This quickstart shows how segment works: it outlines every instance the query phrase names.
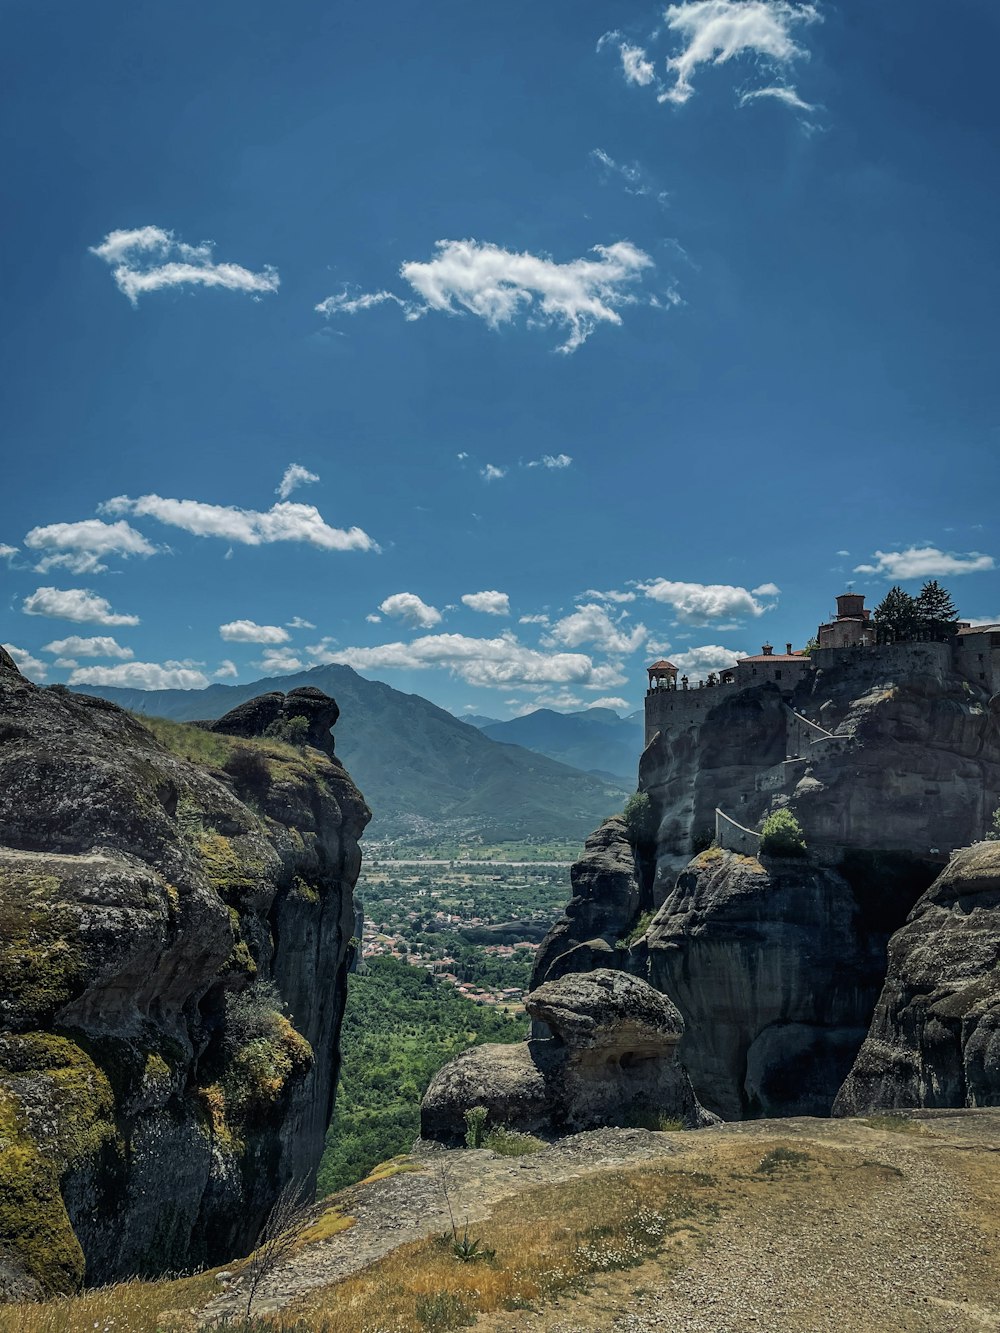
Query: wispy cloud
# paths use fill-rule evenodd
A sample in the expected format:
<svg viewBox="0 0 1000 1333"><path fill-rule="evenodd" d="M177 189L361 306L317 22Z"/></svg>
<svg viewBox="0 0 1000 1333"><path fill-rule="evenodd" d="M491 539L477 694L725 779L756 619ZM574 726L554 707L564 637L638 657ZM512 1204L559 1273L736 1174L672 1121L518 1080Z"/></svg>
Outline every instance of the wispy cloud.
<svg viewBox="0 0 1000 1333"><path fill-rule="evenodd" d="M265 651L261 660L256 663L257 667L266 672L286 673L304 670L309 664L300 658L294 649L288 648L270 648Z"/></svg>
<svg viewBox="0 0 1000 1333"><path fill-rule="evenodd" d="M465 606L474 611L481 613L500 616L508 616L510 612L510 599L507 593L496 591L483 591L475 593L463 594L460 600Z"/></svg>
<svg viewBox="0 0 1000 1333"><path fill-rule="evenodd" d="M260 625L249 619L239 619L219 626L220 637L227 641L260 644L279 644L286 643L290 636L283 627L271 625Z"/></svg>
<svg viewBox="0 0 1000 1333"><path fill-rule="evenodd" d="M149 556L157 550L143 535L124 521L108 523L98 519L88 519L77 522L61 522L33 528L25 535L24 546L33 551L48 551L35 566L36 572L44 573L54 568L64 568L72 573L79 574L107 572L107 565L102 561L111 554L127 557L135 555Z"/></svg>
<svg viewBox="0 0 1000 1333"><path fill-rule="evenodd" d="M777 67L786 67L809 54L792 38L794 29L819 21L820 16L815 4L791 4L785 0L692 0L668 6L665 17L666 28L684 43L679 52L667 60L667 70L675 76L674 83L659 94L660 99L682 105L694 94L693 77L699 66L705 64L722 65L746 53Z"/></svg>
<svg viewBox="0 0 1000 1333"><path fill-rule="evenodd" d="M239 673L237 666L231 659L223 659L220 663L219 667L213 672L213 678L219 680L234 679L238 677Z"/></svg>
<svg viewBox="0 0 1000 1333"><path fill-rule="evenodd" d="M912 546L903 550L886 552L877 550L874 554L872 563L861 564L855 567L855 572L880 575L890 579L907 579L944 577L992 570L996 567L994 557L976 552L961 554L944 552L933 546Z"/></svg>
<svg viewBox="0 0 1000 1333"><path fill-rule="evenodd" d="M18 554L19 548L15 546L5 543L0 543L0 558L9 558Z"/></svg>
<svg viewBox="0 0 1000 1333"><path fill-rule="evenodd" d="M733 666L738 659L747 656L746 652L717 645L710 644L695 647L678 654L673 654L671 659L681 672L695 678L704 676L711 672Z"/></svg>
<svg viewBox="0 0 1000 1333"><path fill-rule="evenodd" d="M379 610L385 615L422 628L429 628L441 622L442 616L438 609L424 602L418 595L408 592L401 592L391 595L380 603Z"/></svg>
<svg viewBox="0 0 1000 1333"><path fill-rule="evenodd" d="M86 589L57 589L53 587L40 587L25 598L21 608L25 614L63 619L79 623L94 623L109 626L121 626L136 625L140 623L139 616L115 613L107 599L101 597Z"/></svg>
<svg viewBox="0 0 1000 1333"><path fill-rule="evenodd" d="M480 471L480 475L484 480L488 482L501 479L507 474L508 469L502 466L498 466L488 462Z"/></svg>
<svg viewBox="0 0 1000 1333"><path fill-rule="evenodd" d="M315 309L328 316L357 313L392 299L412 318L431 311L455 314L466 312L483 320L493 330L522 319L528 324L561 327L567 335L557 350L568 354L580 346L600 323L621 324L620 308L638 302L633 288L653 262L650 256L626 240L592 249L593 258L580 258L563 263L527 252L515 253L490 243L445 240L437 242L435 256L428 261L407 261L399 272L419 298L417 305L384 291L352 299L346 292L321 302Z"/></svg>
<svg viewBox="0 0 1000 1333"><path fill-rule="evenodd" d="M541 467L550 470L563 470L570 467L573 461L572 457L564 453L556 455L544 455L539 459L526 462L524 466L529 469Z"/></svg>
<svg viewBox="0 0 1000 1333"><path fill-rule="evenodd" d="M320 477L299 464L290 464L286 469L276 491L281 500L287 500L290 494L299 486L320 482Z"/></svg>
<svg viewBox="0 0 1000 1333"><path fill-rule="evenodd" d="M787 74L796 61L807 59L809 52L794 39L797 31L822 20L816 3L792 3L788 0L687 0L668 6L663 17L663 27L654 34L655 39L665 35L674 40L674 49L663 65L665 77L661 79L646 49L630 42L617 31L606 33L598 43L598 51L611 44L617 47L623 77L628 84L655 91L658 101L682 106L693 96L696 71L704 65L722 66L740 57L748 57L773 80L760 88L740 93L739 106L746 106L762 98L772 98L797 111L810 112L814 110L787 81Z"/></svg>
<svg viewBox="0 0 1000 1333"><path fill-rule="evenodd" d="M613 176L623 180L625 192L633 196L650 198L660 206L666 208L669 202L669 195L667 191L659 188L644 168L637 162L618 162L601 148L596 148L591 151L590 158L600 167L605 180Z"/></svg>
<svg viewBox="0 0 1000 1333"><path fill-rule="evenodd" d="M153 225L140 228L116 230L109 233L101 244L90 248L91 252L111 266L116 285L135 307L140 295L168 288L191 285L222 288L257 295L278 291L280 279L277 272L271 265L256 273L236 263L216 263L213 258L213 243L207 242L193 246L180 241L173 232Z"/></svg>
<svg viewBox="0 0 1000 1333"><path fill-rule="evenodd" d="M133 499L124 495L111 499L100 506L101 511L110 514L128 513L138 517L150 517L198 536L219 538L234 543L255 546L277 542L301 542L326 550L345 551L349 550L378 551L379 547L369 535L357 526L346 529L329 527L315 507L289 501L279 502L266 511L257 511L184 499L166 498L151 494Z"/></svg>
<svg viewBox="0 0 1000 1333"><path fill-rule="evenodd" d="M286 622L288 628L297 630L302 629L311 630L316 628L315 624L298 616L294 616L289 622Z"/></svg>

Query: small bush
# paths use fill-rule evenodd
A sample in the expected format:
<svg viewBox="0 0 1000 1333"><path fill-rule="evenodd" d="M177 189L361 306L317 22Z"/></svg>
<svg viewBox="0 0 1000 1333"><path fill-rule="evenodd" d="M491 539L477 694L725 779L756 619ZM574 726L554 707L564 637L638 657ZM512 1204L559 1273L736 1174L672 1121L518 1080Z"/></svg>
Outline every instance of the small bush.
<svg viewBox="0 0 1000 1333"><path fill-rule="evenodd" d="M626 1128L638 1128L661 1132L680 1132L684 1127L682 1120L668 1115L660 1108L646 1104L632 1106L626 1118Z"/></svg>
<svg viewBox="0 0 1000 1333"><path fill-rule="evenodd" d="M465 1141L466 1147L475 1149L484 1147L485 1129L488 1113L486 1108L482 1106L474 1106L465 1112L464 1117L466 1126Z"/></svg>
<svg viewBox="0 0 1000 1333"><path fill-rule="evenodd" d="M507 1157L529 1155L544 1149L545 1143L534 1135L519 1132L500 1126L484 1135L483 1146L498 1155Z"/></svg>
<svg viewBox="0 0 1000 1333"><path fill-rule="evenodd" d="M654 914L650 909L641 913L633 925L627 933L616 941L616 948L629 948L646 934Z"/></svg>
<svg viewBox="0 0 1000 1333"><path fill-rule="evenodd" d="M471 1326L475 1321L471 1314L469 1305L460 1296L446 1292L440 1292L417 1300L415 1307L415 1316L421 1327L429 1333L447 1333L448 1330Z"/></svg>
<svg viewBox="0 0 1000 1333"><path fill-rule="evenodd" d="M301 715L282 719L277 719L268 726L265 731L266 736L286 743L302 750L308 742L309 723L307 718Z"/></svg>
<svg viewBox="0 0 1000 1333"><path fill-rule="evenodd" d="M803 829L793 814L787 808L775 812L766 818L761 829L760 851L773 856L801 856L805 854L806 848Z"/></svg>
<svg viewBox="0 0 1000 1333"><path fill-rule="evenodd" d="M629 839L635 845L652 841L655 834L652 808L649 796L644 792L635 792L625 803L623 814Z"/></svg>
<svg viewBox="0 0 1000 1333"><path fill-rule="evenodd" d="M772 1175L784 1168L800 1168L810 1161L809 1154L780 1146L766 1154L754 1172L758 1175Z"/></svg>
<svg viewBox="0 0 1000 1333"><path fill-rule="evenodd" d="M693 854L695 855L709 849L715 843L715 833L713 828L709 827L705 827L693 834L691 845Z"/></svg>
<svg viewBox="0 0 1000 1333"><path fill-rule="evenodd" d="M1000 841L1000 806L993 814L991 827L987 832L985 836L986 840L993 841Z"/></svg>

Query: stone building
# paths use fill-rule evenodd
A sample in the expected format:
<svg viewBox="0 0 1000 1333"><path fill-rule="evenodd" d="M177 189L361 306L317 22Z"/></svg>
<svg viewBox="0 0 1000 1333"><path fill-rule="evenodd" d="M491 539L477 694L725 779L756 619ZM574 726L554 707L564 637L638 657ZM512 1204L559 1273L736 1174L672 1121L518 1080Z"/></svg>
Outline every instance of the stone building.
<svg viewBox="0 0 1000 1333"><path fill-rule="evenodd" d="M791 643L786 643L786 653L775 653L771 644L767 643L762 646L761 654L738 659L735 670L736 682L740 686L757 685L768 682L777 684L783 691L793 689L800 679L812 669L809 656L801 651L794 653Z"/></svg>
<svg viewBox="0 0 1000 1333"><path fill-rule="evenodd" d="M865 595L851 592L836 597L837 613L832 621L819 626L817 638L820 648L841 648L874 645L876 637L875 627L871 621L871 611L864 606Z"/></svg>

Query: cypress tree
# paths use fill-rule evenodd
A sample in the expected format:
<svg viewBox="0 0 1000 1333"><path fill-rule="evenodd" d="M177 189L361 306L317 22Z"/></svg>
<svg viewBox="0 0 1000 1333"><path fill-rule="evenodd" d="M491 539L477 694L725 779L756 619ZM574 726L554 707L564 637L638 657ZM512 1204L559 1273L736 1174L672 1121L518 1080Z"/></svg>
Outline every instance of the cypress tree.
<svg viewBox="0 0 1000 1333"><path fill-rule="evenodd" d="M921 632L936 640L945 639L955 634L958 613L947 590L939 585L935 579L924 584L915 604L918 627Z"/></svg>

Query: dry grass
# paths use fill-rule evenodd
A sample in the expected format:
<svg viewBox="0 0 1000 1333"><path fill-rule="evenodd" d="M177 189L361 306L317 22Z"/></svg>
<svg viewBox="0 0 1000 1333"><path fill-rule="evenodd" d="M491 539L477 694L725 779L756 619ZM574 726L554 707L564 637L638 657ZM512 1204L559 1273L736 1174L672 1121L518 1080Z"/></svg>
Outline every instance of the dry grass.
<svg viewBox="0 0 1000 1333"><path fill-rule="evenodd" d="M904 1114L886 1113L865 1118L862 1123L870 1128L886 1132L914 1135L925 1135L929 1132L925 1127Z"/></svg>
<svg viewBox="0 0 1000 1333"><path fill-rule="evenodd" d="M211 1273L171 1281L151 1282L131 1281L95 1290L81 1296L35 1304L0 1306L0 1333L171 1333L196 1327L190 1311L204 1305L219 1288Z"/></svg>

